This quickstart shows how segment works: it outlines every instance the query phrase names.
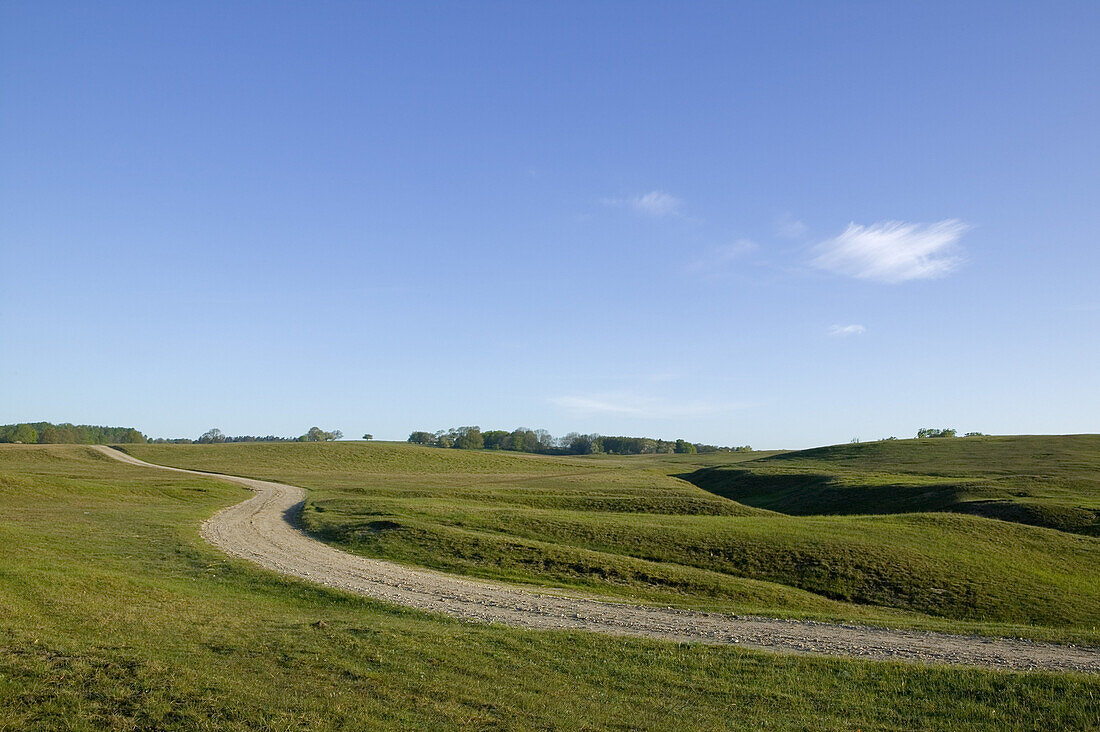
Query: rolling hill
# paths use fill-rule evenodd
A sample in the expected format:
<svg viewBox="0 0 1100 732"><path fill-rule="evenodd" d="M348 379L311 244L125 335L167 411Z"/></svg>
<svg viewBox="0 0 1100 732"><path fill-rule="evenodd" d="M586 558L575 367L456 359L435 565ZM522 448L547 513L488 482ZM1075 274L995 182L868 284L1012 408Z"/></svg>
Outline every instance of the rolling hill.
<svg viewBox="0 0 1100 732"><path fill-rule="evenodd" d="M926 502L911 512L871 515L862 507L863 493L852 493L850 504L832 515L790 515L778 506L751 505L707 492L674 475L700 476L696 456L650 456L595 459L436 449L393 443L340 443L307 445L127 446L126 451L151 462L281 480L310 489L300 521L315 535L352 552L479 577L556 586L657 603L736 612L960 630L989 629L995 632L1036 637L1091 639L1100 638L1100 541L1093 537L973 515L934 511ZM788 453L702 470L706 476L778 471L802 475L810 469ZM944 478L919 472L937 458L905 455L925 448L917 441L886 446L898 451L899 480L918 486L935 485ZM1046 438L1053 444L1066 439L1086 462L1092 442L1068 438ZM834 447L810 457L816 470ZM973 469L969 475L975 483L989 478ZM948 468L963 472L964 455ZM879 455L878 470L896 457Z"/></svg>
<svg viewBox="0 0 1100 732"><path fill-rule="evenodd" d="M1100 435L987 437L885 441L832 446L775 455L744 464L704 467L683 477L713 493L744 504L794 515L888 514L950 511L1094 536L1100 535Z"/></svg>

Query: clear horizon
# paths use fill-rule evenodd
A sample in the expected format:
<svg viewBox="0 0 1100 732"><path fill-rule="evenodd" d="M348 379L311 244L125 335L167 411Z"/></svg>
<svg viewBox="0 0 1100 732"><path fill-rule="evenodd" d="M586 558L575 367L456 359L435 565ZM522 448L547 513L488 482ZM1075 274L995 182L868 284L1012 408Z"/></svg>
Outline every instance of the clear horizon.
<svg viewBox="0 0 1100 732"><path fill-rule="evenodd" d="M298 435L313 425L383 440L460 425L655 437L783 449L914 434L921 426L1005 434L1100 433L1100 177L1098 4L919 4L662 4L264 5L12 2L0 13L0 423L44 421L132 426L154 437L195 437L213 426L228 434Z"/></svg>

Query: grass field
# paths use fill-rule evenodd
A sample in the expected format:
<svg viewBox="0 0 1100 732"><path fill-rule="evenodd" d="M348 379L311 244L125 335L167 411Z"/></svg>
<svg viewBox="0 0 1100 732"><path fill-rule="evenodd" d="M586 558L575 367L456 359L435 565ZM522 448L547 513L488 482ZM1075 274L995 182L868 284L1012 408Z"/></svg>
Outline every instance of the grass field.
<svg viewBox="0 0 1100 732"><path fill-rule="evenodd" d="M242 489L210 479L121 465L82 447L0 445L0 729L360 729L365 728L650 729L1085 729L1100 723L1100 679L1070 674L1010 673L778 656L733 649L619 639L583 633L518 631L477 625L404 610L280 577L224 557L200 540L197 525L210 513L247 495ZM567 474L573 469L549 464L540 469ZM364 458L327 455L337 463ZM474 456L472 470L487 464ZM314 460L303 451L294 459Z"/></svg>
<svg viewBox="0 0 1100 732"><path fill-rule="evenodd" d="M1100 642L1100 539L970 515L925 512L896 515L791 516L731 501L672 476L714 464L714 456L671 456L556 458L511 453L444 450L391 443L353 444L136 446L126 450L152 462L285 480L311 489L302 523L320 537L352 552L481 577L578 589L607 596L679 606L788 617L801 617L1072 641ZM783 460L784 454L753 461L751 455L735 454L731 471L744 471Z"/></svg>
<svg viewBox="0 0 1100 732"><path fill-rule="evenodd" d="M0 451L0 629L0 729L269 728L335 729L380 726L539 728L783 727L790 728L1084 728L1100 719L1100 681L1074 675L1018 674L910 667L891 664L778 657L744 651L618 639L575 633L534 633L482 627L399 609L286 580L221 556L198 539L197 524L219 506L238 501L245 492L217 481L114 464L84 448L4 446ZM473 470L485 469L485 462L474 458ZM330 457L338 463L362 458Z"/></svg>

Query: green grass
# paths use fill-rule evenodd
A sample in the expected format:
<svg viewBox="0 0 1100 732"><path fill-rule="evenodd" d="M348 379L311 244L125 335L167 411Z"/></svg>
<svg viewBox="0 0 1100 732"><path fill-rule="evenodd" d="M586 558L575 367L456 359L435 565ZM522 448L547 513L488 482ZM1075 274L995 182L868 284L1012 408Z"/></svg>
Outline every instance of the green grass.
<svg viewBox="0 0 1100 732"><path fill-rule="evenodd" d="M1007 673L870 662L776 656L736 649L632 640L569 632L527 632L463 622L393 607L278 576L217 553L197 536L199 523L219 507L240 501L247 492L216 480L123 465L82 447L0 445L0 730L477 728L520 729L1087 729L1100 724L1100 679L1073 674ZM319 454L337 463L385 465L394 455L343 455L305 450L293 454L302 470ZM429 477L434 454L411 461ZM475 455L469 468L481 471L488 463ZM572 471L549 463L535 472Z"/></svg>
<svg viewBox="0 0 1100 732"><path fill-rule="evenodd" d="M712 492L741 503L791 514L884 514L923 511L950 511L1047 527L1100 537L1100 435L992 437L890 441L840 445L775 455L749 464L705 467L684 477Z"/></svg>
<svg viewBox="0 0 1100 732"><path fill-rule="evenodd" d="M152 462L284 480L310 489L302 523L322 539L360 554L480 577L581 590L614 598L724 611L1100 643L1100 539L973 516L939 513L868 516L790 516L724 499L670 475L692 471L712 456L643 456L639 458L556 458L516 454L433 449L401 444L134 446L125 449ZM731 470L775 462L784 456L734 465Z"/></svg>

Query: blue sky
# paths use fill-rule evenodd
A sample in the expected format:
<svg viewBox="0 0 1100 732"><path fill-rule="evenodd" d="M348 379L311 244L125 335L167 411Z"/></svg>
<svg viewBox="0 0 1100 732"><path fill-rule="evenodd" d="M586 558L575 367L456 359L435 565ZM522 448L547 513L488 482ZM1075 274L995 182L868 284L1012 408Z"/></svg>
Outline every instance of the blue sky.
<svg viewBox="0 0 1100 732"><path fill-rule="evenodd" d="M0 422L43 420L133 425L155 436L195 436L213 425L230 434L299 434L311 425L402 440L410 431L468 424L655 436L761 447L795 447L913 433L924 425L997 433L1100 432L1100 47L1097 3L88 3L8 2L0 11Z"/></svg>

